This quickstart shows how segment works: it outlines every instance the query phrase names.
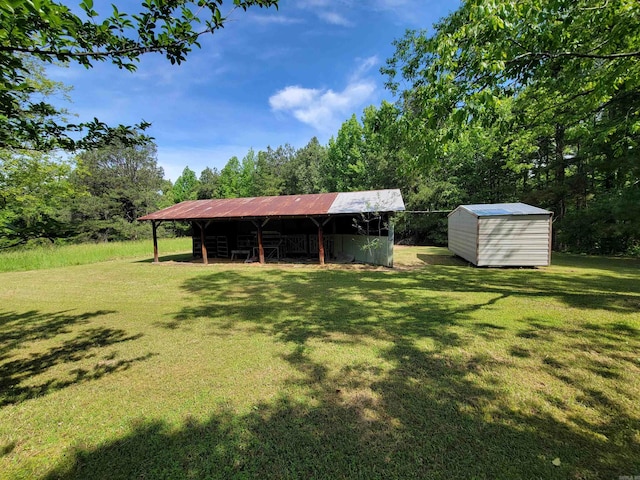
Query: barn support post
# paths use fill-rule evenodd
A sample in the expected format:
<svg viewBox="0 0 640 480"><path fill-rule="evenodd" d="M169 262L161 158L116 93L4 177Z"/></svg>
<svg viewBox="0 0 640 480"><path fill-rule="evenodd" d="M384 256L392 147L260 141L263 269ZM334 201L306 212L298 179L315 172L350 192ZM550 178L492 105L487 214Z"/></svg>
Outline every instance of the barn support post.
<svg viewBox="0 0 640 480"><path fill-rule="evenodd" d="M323 227L320 223L318 226L318 240L319 260L319 264L324 266L325 262L324 239L323 236Z"/></svg>
<svg viewBox="0 0 640 480"><path fill-rule="evenodd" d="M324 247L323 228L326 223L330 220L328 219L321 223L314 218L310 218L313 223L318 227L318 245L319 265L325 265L325 254Z"/></svg>
<svg viewBox="0 0 640 480"><path fill-rule="evenodd" d="M159 263L158 247L157 240L157 227L163 222L161 221L155 222L157 221L152 220L152 233L153 237L154 259L154 263Z"/></svg>
<svg viewBox="0 0 640 480"><path fill-rule="evenodd" d="M203 264L207 265L208 263L208 254L205 241L205 233L206 225L200 222L193 222L197 224L200 230L201 249L201 253L203 261Z"/></svg>
<svg viewBox="0 0 640 480"><path fill-rule="evenodd" d="M262 225L259 223L257 223L257 237L258 245L259 263L264 264L265 262L265 258L263 240L262 229Z"/></svg>
<svg viewBox="0 0 640 480"><path fill-rule="evenodd" d="M259 263L264 264L265 262L265 258L263 241L262 228L267 224L270 219L265 219L262 223L258 220L252 220L253 225L257 228L257 233L258 253Z"/></svg>

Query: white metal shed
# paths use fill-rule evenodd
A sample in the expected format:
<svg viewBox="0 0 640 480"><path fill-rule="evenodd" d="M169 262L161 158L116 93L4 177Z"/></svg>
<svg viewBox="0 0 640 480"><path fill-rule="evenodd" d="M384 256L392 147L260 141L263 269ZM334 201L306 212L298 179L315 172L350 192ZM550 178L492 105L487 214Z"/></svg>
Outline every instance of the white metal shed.
<svg viewBox="0 0 640 480"><path fill-rule="evenodd" d="M488 204L460 205L448 215L448 247L452 252L477 266L545 266L551 263L551 244L552 212L533 206L522 203L506 203L504 204Z"/></svg>

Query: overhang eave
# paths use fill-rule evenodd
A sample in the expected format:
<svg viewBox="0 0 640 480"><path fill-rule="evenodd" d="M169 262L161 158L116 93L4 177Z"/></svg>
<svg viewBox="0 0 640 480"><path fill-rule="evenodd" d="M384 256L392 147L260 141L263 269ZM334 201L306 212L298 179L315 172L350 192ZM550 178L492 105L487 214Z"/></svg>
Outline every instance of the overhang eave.
<svg viewBox="0 0 640 480"><path fill-rule="evenodd" d="M211 217L177 218L158 217L154 218L149 218L141 217L136 220L142 222L147 221L178 221L183 222L206 221L255 221L268 219L283 220L300 219L323 218L329 218L351 216L363 213L373 213L371 212L353 212L351 213L326 213L295 215L274 215L252 216L228 217ZM383 214L391 214L396 212L390 211L384 211L375 213Z"/></svg>

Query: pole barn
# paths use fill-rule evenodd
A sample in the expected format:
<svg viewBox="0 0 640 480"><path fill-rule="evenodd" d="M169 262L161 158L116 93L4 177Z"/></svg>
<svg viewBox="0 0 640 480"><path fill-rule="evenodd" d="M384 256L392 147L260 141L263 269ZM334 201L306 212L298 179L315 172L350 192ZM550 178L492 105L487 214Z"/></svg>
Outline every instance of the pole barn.
<svg viewBox="0 0 640 480"><path fill-rule="evenodd" d="M261 263L272 260L316 257L319 264L331 259L345 263L352 261L393 267L393 254L394 234L391 214L406 209L399 189L243 198L186 201L144 216L137 220L151 222L154 241L154 261L158 262L157 226L164 221L179 221L191 223L193 256L208 264L209 258L246 259L255 259Z"/></svg>

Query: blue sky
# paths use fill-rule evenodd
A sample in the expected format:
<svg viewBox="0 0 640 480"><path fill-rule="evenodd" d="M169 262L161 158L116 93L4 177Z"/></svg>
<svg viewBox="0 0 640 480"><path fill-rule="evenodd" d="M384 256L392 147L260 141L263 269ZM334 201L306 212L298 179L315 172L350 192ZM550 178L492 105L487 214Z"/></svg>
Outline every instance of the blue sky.
<svg viewBox="0 0 640 480"><path fill-rule="evenodd" d="M457 8L459 2L452 0L281 0L279 10L253 8L246 12L234 11L224 29L204 39L201 49L193 51L181 66L172 65L164 58L156 54L143 57L136 72L130 73L108 64L99 64L89 70L76 66L49 70L50 77L73 87L71 104L66 107L78 115L78 120L97 118L110 124L134 124L143 119L152 123L149 133L158 145L158 163L165 169L165 177L175 181L186 165L199 174L207 166L221 169L232 156L243 157L250 148L259 150L288 143L297 148L304 146L314 135L324 144L353 113L360 117L364 107L392 97L384 88L384 78L378 70L394 52L393 40L402 37L406 29L429 28L440 18ZM117 1L120 11L135 12L138 1ZM107 8L111 2L95 1L95 9Z"/></svg>

